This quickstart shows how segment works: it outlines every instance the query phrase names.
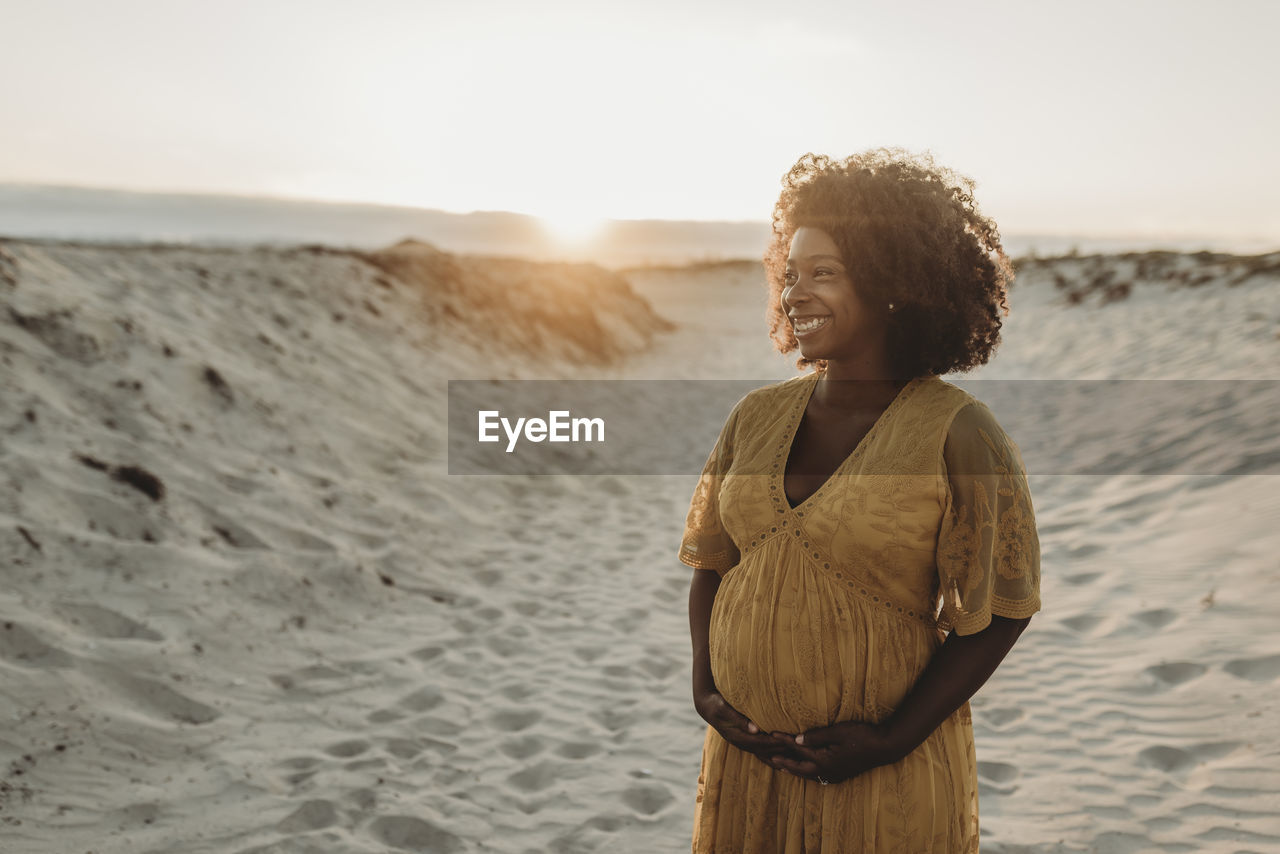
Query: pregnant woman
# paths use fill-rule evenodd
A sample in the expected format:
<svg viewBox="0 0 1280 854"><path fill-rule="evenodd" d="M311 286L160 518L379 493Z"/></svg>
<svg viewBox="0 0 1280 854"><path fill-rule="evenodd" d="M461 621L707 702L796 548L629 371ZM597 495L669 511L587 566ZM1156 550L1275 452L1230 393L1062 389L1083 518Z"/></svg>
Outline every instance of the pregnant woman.
<svg viewBox="0 0 1280 854"><path fill-rule="evenodd" d="M1011 271L994 223L976 210L970 180L898 149L876 149L842 160L806 154L785 176L765 263L771 289L770 334L781 353L799 348L804 375L750 392L734 406L705 465L689 510L678 558L694 570L689 602L695 708L708 723L698 784L693 851L746 854L847 854L851 852L977 852L979 835L976 764L969 699L993 673L1039 607L1039 540L1021 453L984 403L938 376L984 365L997 345Z"/></svg>

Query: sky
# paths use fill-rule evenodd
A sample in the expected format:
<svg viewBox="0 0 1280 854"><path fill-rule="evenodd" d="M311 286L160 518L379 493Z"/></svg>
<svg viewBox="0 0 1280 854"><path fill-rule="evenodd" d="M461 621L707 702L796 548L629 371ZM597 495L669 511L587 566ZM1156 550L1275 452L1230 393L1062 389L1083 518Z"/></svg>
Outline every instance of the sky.
<svg viewBox="0 0 1280 854"><path fill-rule="evenodd" d="M768 220L784 173L806 151L841 157L879 145L922 151L977 182L978 203L1006 232L1102 235L1209 235L1280 240L1280 111L1273 106L1280 75L1280 2L979 1L975 2L671 2L312 0L1 1L7 32L0 62L0 181L375 202L459 211L508 210L542 216L568 231L612 219Z"/></svg>

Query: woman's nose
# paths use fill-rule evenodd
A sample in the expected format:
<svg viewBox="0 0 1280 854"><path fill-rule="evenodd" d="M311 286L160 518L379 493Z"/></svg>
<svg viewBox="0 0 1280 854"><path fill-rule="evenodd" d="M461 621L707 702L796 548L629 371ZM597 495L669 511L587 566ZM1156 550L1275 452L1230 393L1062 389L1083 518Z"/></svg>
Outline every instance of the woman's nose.
<svg viewBox="0 0 1280 854"><path fill-rule="evenodd" d="M803 284L803 277L797 276L796 280L784 289L783 295L783 302L790 304L795 304L807 299L807 286Z"/></svg>

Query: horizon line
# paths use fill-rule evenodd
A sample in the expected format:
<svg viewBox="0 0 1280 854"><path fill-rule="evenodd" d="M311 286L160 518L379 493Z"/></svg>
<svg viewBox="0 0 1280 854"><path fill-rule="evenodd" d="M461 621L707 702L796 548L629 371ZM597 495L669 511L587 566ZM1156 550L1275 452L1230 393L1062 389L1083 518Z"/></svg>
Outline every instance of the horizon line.
<svg viewBox="0 0 1280 854"><path fill-rule="evenodd" d="M175 197L193 197L213 199L234 199L263 202L341 207L358 207L433 213L462 217L478 215L493 215L517 217L543 222L549 217L529 212L504 209L476 209L465 211L423 206L362 200L279 195L264 193L186 189L140 189L120 186L0 179L0 187L77 191ZM1001 229L1002 235L1021 238L1053 238L1061 240L1186 240L1209 239L1280 243L1280 236L1214 231L1134 231L1092 232ZM772 223L766 219L718 219L641 217L633 218L601 216L600 223L692 223L705 225L757 226L768 229Z"/></svg>

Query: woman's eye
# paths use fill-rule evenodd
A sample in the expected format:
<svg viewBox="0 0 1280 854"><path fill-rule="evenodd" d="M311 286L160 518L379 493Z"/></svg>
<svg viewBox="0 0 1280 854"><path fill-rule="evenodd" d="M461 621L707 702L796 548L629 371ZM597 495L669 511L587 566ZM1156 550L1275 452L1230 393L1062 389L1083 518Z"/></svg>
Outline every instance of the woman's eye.
<svg viewBox="0 0 1280 854"><path fill-rule="evenodd" d="M793 272L786 272L784 275L784 281L788 283L792 283L798 276Z"/></svg>

